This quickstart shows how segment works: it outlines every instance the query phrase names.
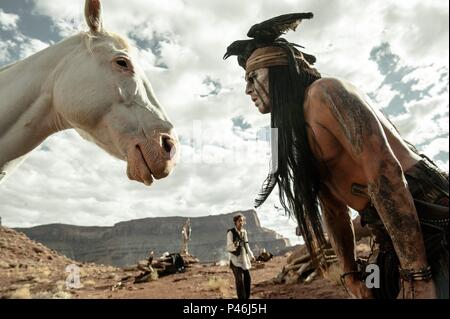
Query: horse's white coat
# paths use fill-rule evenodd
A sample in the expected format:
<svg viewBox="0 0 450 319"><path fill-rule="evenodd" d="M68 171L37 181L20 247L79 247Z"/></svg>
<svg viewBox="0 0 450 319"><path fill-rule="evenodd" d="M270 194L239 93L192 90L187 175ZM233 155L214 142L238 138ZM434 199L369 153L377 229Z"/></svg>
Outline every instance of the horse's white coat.
<svg viewBox="0 0 450 319"><path fill-rule="evenodd" d="M0 69L0 174L0 182L5 180L30 152L52 134L65 129L74 128L85 138L93 142L112 155L128 162L127 171L129 178L142 182L148 185L152 183L153 177L160 178L167 176L173 169L177 138L167 117L156 98L145 75L131 55L130 46L123 38L101 29L101 17L97 16L92 19L88 15L100 14L100 11L89 12L88 4L99 5L99 1L86 0L86 21L93 21L100 19L100 25L95 25L95 29L68 38L25 59Z"/></svg>

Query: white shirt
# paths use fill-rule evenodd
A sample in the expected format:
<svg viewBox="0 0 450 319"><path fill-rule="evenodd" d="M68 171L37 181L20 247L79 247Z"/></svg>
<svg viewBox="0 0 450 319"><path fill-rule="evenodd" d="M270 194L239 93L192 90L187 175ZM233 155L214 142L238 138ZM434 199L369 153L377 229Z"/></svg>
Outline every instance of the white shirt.
<svg viewBox="0 0 450 319"><path fill-rule="evenodd" d="M229 256L230 262L232 262L234 266L239 267L245 270L251 269L251 259L254 258L253 252L251 250L248 243L248 238L247 233L245 229L241 229L239 232L235 227L235 229L240 235L244 240L245 244L245 248L243 247L241 248L241 252L239 256L230 253L236 251L236 247L233 242L233 234L230 230L227 235L227 251L229 252Z"/></svg>

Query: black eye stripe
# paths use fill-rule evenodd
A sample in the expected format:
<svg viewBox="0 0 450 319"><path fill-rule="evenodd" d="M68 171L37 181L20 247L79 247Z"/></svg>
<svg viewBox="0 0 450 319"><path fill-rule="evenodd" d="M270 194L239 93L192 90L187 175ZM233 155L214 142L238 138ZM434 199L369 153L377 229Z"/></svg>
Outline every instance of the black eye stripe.
<svg viewBox="0 0 450 319"><path fill-rule="evenodd" d="M254 83L256 76L255 74L252 74L247 77L247 81L251 83Z"/></svg>

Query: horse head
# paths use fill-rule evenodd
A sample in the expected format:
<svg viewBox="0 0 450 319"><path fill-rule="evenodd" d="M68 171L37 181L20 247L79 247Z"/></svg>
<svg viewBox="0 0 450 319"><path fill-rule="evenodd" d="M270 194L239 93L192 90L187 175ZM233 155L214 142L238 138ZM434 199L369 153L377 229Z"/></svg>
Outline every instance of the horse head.
<svg viewBox="0 0 450 319"><path fill-rule="evenodd" d="M178 139L166 114L156 98L149 81L135 59L132 46L123 38L103 29L100 0L85 0L85 18L90 30L84 34L83 44L68 55L56 72L53 90L53 105L61 121L76 129L82 137L90 140L115 157L127 161L127 174L129 178L150 185L154 180L168 176L175 166L178 147Z"/></svg>

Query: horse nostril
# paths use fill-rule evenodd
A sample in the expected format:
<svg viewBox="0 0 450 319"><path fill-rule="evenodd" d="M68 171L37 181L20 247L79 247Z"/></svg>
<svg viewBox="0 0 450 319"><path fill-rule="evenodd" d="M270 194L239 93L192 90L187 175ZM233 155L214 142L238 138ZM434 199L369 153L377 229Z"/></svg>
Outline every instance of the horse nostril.
<svg viewBox="0 0 450 319"><path fill-rule="evenodd" d="M164 136L162 138L162 146L166 153L171 154L172 150L174 146L174 142L173 142L172 138Z"/></svg>

